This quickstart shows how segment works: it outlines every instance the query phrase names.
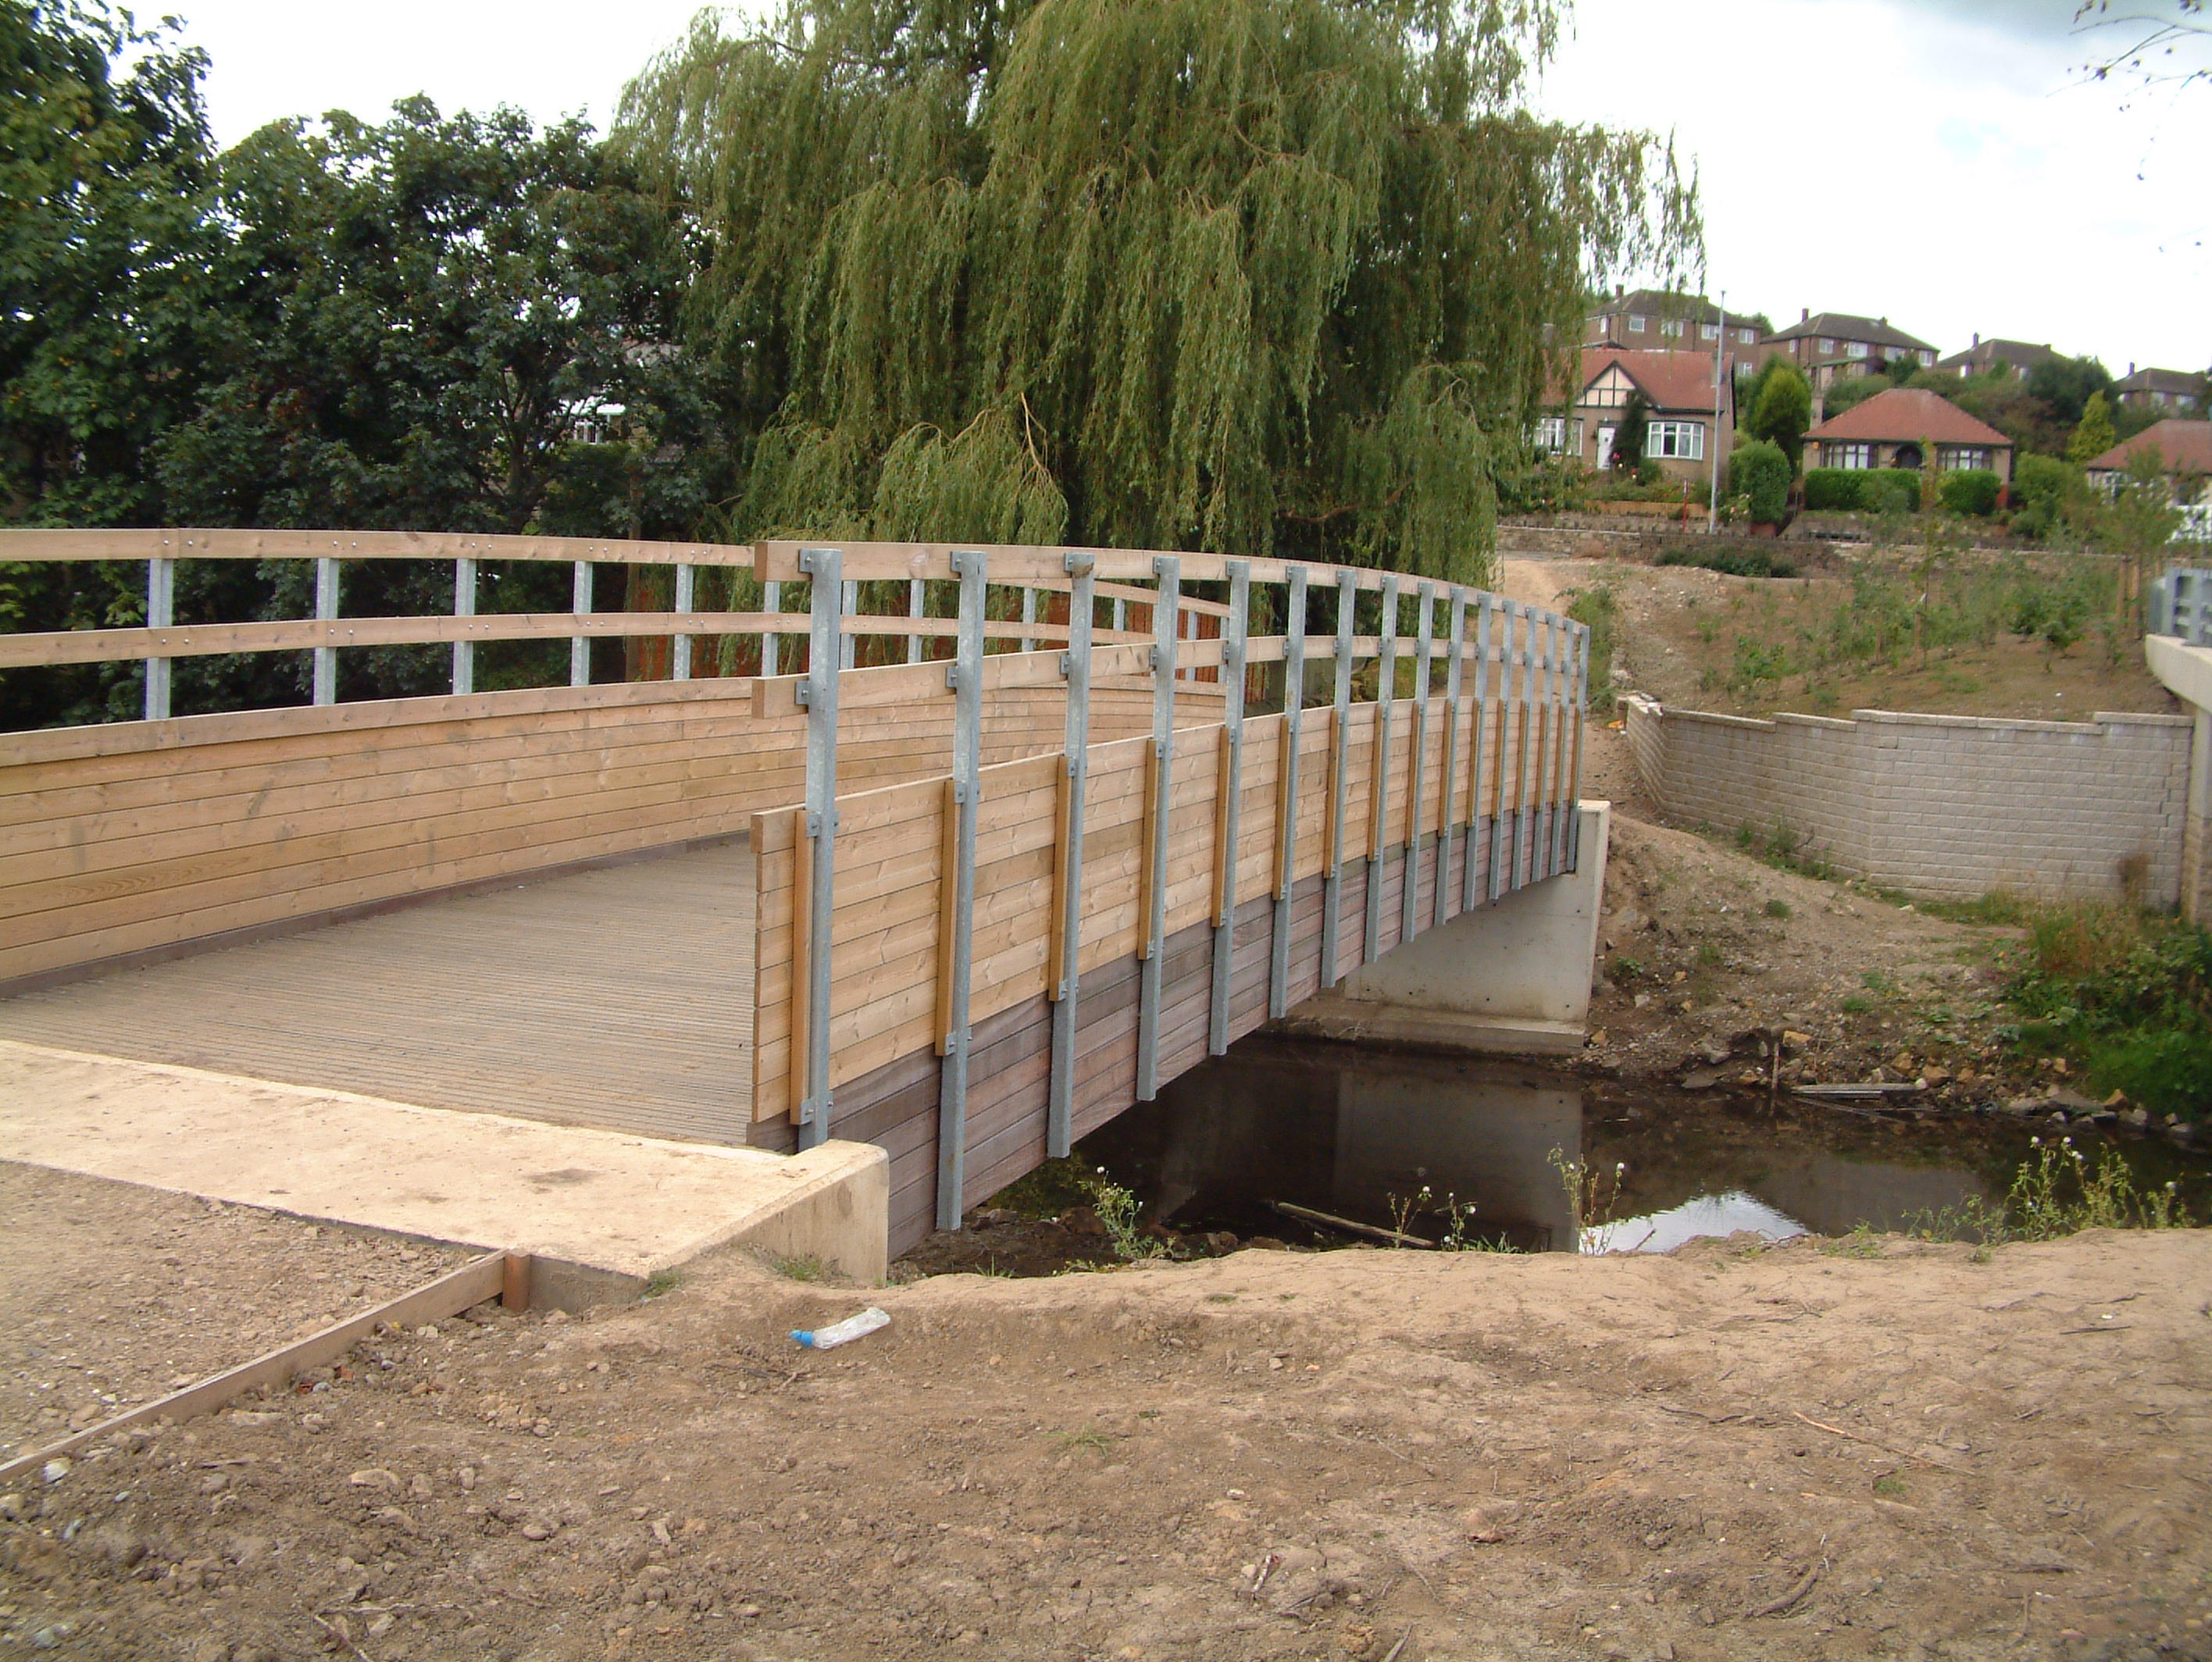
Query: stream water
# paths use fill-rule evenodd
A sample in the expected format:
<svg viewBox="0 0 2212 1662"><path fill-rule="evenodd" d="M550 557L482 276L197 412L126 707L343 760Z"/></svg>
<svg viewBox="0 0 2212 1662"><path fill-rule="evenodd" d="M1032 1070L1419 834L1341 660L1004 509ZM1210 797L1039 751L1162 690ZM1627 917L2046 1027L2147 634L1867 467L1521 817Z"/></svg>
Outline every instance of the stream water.
<svg viewBox="0 0 2212 1662"><path fill-rule="evenodd" d="M2003 1194L2036 1137L2058 1134L2006 1118L1932 1114L1919 1120L1849 1112L1783 1095L1771 1108L1764 1099L1595 1082L1533 1065L1256 1036L1173 1083L1155 1103L1138 1107L1084 1141L1077 1156L1136 1191L1148 1214L1175 1228L1343 1245L1343 1232L1305 1225L1274 1209L1281 1202L1380 1227L1404 1216L1408 1232L1436 1240L1451 1227L1441 1204L1448 1195L1465 1208L1466 1236L1527 1250L1572 1250L1577 1234L1559 1163L1579 1162L1617 1189L1583 1244L1588 1249L1665 1251L1693 1237L1751 1230L1770 1239L1909 1228L1918 1216ZM2212 1162L2152 1137L2103 1136L2083 1127L2069 1132L2094 1161L2107 1145L2130 1162L2140 1184L2177 1182L2193 1217L2212 1216Z"/></svg>

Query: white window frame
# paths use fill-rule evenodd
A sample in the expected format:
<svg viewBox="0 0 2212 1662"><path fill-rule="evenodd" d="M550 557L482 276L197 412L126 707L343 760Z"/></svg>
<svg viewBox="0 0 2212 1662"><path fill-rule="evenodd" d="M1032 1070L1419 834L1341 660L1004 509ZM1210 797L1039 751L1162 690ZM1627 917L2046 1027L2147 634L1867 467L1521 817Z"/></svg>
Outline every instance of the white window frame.
<svg viewBox="0 0 2212 1662"><path fill-rule="evenodd" d="M1936 361L1934 350L1920 350L1917 355L1920 367L1923 368L1932 368Z"/></svg>
<svg viewBox="0 0 2212 1662"><path fill-rule="evenodd" d="M1861 342L1849 342L1847 345L1847 355L1853 360L1866 360L1869 355L1869 348L1867 343Z"/></svg>
<svg viewBox="0 0 2212 1662"><path fill-rule="evenodd" d="M1679 337L1684 335L1686 328L1684 320L1678 318L1661 319L1660 332L1663 337Z"/></svg>
<svg viewBox="0 0 2212 1662"><path fill-rule="evenodd" d="M1654 421L1649 424L1645 449L1647 458L1691 461L1704 460L1705 424L1700 422Z"/></svg>
<svg viewBox="0 0 2212 1662"><path fill-rule="evenodd" d="M1874 467L1873 447L1869 442L1824 441L1822 447L1822 464L1823 467L1851 470L1869 470Z"/></svg>
<svg viewBox="0 0 2212 1662"><path fill-rule="evenodd" d="M1645 333L1647 319L1643 315L1631 313L1627 315L1628 332Z"/></svg>
<svg viewBox="0 0 2212 1662"><path fill-rule="evenodd" d="M1717 341L1721 337L1722 329L1718 324L1700 324L1700 339L1708 342Z"/></svg>
<svg viewBox="0 0 2212 1662"><path fill-rule="evenodd" d="M1738 331L1739 340L1741 344L1755 344L1755 331L1749 328L1742 328Z"/></svg>

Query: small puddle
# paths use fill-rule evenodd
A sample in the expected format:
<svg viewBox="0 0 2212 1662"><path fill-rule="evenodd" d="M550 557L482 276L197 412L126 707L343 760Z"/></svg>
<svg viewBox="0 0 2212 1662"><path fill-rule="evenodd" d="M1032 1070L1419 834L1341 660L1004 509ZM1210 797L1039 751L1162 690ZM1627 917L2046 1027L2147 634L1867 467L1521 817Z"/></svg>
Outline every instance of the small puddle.
<svg viewBox="0 0 2212 1662"><path fill-rule="evenodd" d="M1666 1252L1693 1238L1749 1231L1770 1240L1909 1228L1921 1216L2002 1197L2039 1129L2007 1119L1940 1114L1919 1121L1850 1113L1783 1095L1771 1110L1764 1100L1594 1081L1531 1065L1256 1036L1172 1083L1156 1102L1130 1110L1079 1145L1076 1156L1136 1192L1149 1216L1182 1233L1223 1231L1304 1245L1347 1245L1355 1236L1286 1216L1279 1203L1435 1239L1449 1230L1445 1197L1462 1205L1465 1238L1525 1250L1573 1250L1577 1230L1559 1163L1577 1162L1618 1192L1583 1237L1584 1250ZM2194 1217L2212 1214L2208 1162L2157 1139L2125 1136L2109 1140L2145 1185L2176 1180ZM2070 1133L2094 1161L2108 1140L2081 1127Z"/></svg>

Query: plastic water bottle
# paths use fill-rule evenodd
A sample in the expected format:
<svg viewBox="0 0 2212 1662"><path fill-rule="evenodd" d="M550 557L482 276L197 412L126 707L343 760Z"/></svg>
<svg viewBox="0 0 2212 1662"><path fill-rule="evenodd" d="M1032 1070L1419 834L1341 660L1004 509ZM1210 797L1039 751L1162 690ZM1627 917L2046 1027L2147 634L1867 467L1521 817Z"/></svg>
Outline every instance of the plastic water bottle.
<svg viewBox="0 0 2212 1662"><path fill-rule="evenodd" d="M790 1336L800 1346L817 1350L830 1350L887 1326L890 1319L886 1312L872 1306L858 1314L820 1330L793 1330Z"/></svg>

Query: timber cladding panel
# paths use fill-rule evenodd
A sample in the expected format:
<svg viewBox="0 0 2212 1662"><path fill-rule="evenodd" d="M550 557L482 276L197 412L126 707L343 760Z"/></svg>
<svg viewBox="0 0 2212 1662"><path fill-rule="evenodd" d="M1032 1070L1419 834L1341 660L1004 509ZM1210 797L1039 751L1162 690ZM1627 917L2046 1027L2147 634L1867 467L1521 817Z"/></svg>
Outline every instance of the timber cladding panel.
<svg viewBox="0 0 2212 1662"><path fill-rule="evenodd" d="M211 716L8 735L0 760L0 986L270 926L300 925L362 907L743 831L762 808L799 800L804 792L804 716L757 714L751 681L708 680L520 691ZM840 786L851 789L942 773L951 751L948 698L910 707L854 710L840 747ZM1017 688L993 692L985 703L985 753L1001 761L1060 748L1064 723L1058 697ZM1106 733L1142 731L1149 720L1149 689L1103 688L1095 723Z"/></svg>
<svg viewBox="0 0 2212 1662"><path fill-rule="evenodd" d="M1643 786L1670 818L1723 830L1784 828L1838 866L1888 887L1936 897L1974 898L1999 889L2031 895L2121 895L2132 889L2146 904L2175 905L2181 895L2191 725L2189 717L2099 713L2088 722L2047 722L1856 711L1850 721L1785 714L1766 722L1666 708L1633 696L1625 701L1627 737Z"/></svg>

